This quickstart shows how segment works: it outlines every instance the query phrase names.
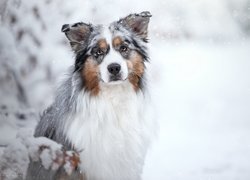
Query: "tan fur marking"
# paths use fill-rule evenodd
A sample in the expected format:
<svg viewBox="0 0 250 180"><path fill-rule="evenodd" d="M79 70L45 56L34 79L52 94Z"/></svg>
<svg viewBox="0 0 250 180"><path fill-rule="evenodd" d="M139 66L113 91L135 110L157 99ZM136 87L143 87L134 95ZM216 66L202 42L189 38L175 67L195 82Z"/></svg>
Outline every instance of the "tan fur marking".
<svg viewBox="0 0 250 180"><path fill-rule="evenodd" d="M88 58L85 63L85 65L82 71L82 75L84 79L86 88L89 92L90 90L91 95L98 95L99 91L100 91L99 82L98 71L99 73L98 66L91 58Z"/></svg>
<svg viewBox="0 0 250 180"><path fill-rule="evenodd" d="M103 50L106 51L108 47L108 45L105 39L100 39L98 43L99 47Z"/></svg>
<svg viewBox="0 0 250 180"><path fill-rule="evenodd" d="M132 73L133 65L131 61L125 61L127 62L127 66L129 70L130 73L131 71Z"/></svg>
<svg viewBox="0 0 250 180"><path fill-rule="evenodd" d="M112 44L114 48L118 47L122 44L122 40L121 37L118 36L114 38L112 42Z"/></svg>
<svg viewBox="0 0 250 180"><path fill-rule="evenodd" d="M128 68L130 73L128 78L129 78L130 83L131 83L136 91L139 89L139 81L142 76L144 72L145 67L144 66L142 57L137 53L135 53L131 59L127 61Z"/></svg>

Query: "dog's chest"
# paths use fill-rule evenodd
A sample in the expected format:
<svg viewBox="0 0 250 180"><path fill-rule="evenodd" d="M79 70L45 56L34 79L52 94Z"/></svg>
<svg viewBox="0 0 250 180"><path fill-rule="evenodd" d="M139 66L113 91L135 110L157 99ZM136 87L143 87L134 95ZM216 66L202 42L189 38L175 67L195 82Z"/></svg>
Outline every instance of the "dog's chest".
<svg viewBox="0 0 250 180"><path fill-rule="evenodd" d="M66 136L70 140L77 150L81 151L82 169L90 179L118 179L122 178L129 179L138 179L141 172L146 146L145 148L144 138L143 107L144 107L142 94L135 93L132 88L118 87L118 89L104 89L102 93L99 97L90 97L86 94L83 94L78 100L78 113L70 117L70 123L67 125Z"/></svg>

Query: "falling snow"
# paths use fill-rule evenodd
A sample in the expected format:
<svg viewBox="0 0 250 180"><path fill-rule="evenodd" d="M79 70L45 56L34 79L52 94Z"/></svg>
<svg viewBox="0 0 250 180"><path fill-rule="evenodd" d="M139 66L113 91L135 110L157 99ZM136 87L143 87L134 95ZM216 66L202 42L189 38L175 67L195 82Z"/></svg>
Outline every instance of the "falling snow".
<svg viewBox="0 0 250 180"><path fill-rule="evenodd" d="M1 0L0 5L0 157L0 179L15 179L25 176L30 158L35 161L41 160L45 168L56 169L60 166L52 161L62 153L60 145L44 138L33 139L32 134L39 119L39 114L52 102L56 86L63 78L67 69L73 62L73 55L63 35L60 31L62 24L82 21L87 22L107 24L130 13L149 10L153 16L151 20L149 29L151 62L148 69L150 73L150 85L159 123L158 137L150 150L146 159L143 175L143 179L148 180L156 179L163 180L199 180L203 179L222 180L250 180L250 174L250 81L250 50L250 8L249 0L227 0L215 1L205 0L197 1L183 0L129 1L71 0L52 0L36 1L14 0ZM69 174L72 170L70 162L66 162L63 166ZM38 153L41 144L46 144L50 147Z"/></svg>

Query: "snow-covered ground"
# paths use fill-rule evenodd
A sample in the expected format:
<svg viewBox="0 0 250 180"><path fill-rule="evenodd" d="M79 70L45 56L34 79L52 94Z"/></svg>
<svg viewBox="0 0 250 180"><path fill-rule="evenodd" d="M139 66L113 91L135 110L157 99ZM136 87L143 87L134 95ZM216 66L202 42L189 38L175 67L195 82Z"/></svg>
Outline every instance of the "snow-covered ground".
<svg viewBox="0 0 250 180"><path fill-rule="evenodd" d="M200 1L190 0L175 0L139 1L135 3L133 0L125 1L74 0L70 1L66 0L29 1L25 0L2 0L0 4L0 113L0 156L4 149L15 137L18 131L32 129L37 122L38 113L53 101L55 83L63 77L68 66L73 63L72 54L63 34L59 32L62 24L80 21L98 23L108 23L128 14L145 10L150 10L153 15L150 24L150 40L151 61L150 68L152 87L152 94L159 123L159 134L147 156L143 176L144 180L250 180L250 174L250 41L247 37L250 33L250 7L249 0L226 0L216 1L204 0Z"/></svg>
<svg viewBox="0 0 250 180"><path fill-rule="evenodd" d="M147 158L146 164L143 177L148 180L155 179L164 180L166 179L175 180L250 180L250 79L250 42L236 42L227 44L193 43L168 44L158 41L151 43L154 45L152 63L157 74L156 78L160 80L153 84L155 88L154 95L155 102L158 112L160 130L158 139L153 146Z"/></svg>

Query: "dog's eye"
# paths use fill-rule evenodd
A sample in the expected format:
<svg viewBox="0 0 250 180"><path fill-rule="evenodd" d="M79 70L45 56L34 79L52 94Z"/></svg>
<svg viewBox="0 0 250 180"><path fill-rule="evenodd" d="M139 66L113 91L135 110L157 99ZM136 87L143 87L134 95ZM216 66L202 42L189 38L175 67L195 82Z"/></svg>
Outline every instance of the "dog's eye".
<svg viewBox="0 0 250 180"><path fill-rule="evenodd" d="M94 55L96 58L105 54L104 53L101 49L98 49L94 54Z"/></svg>
<svg viewBox="0 0 250 180"><path fill-rule="evenodd" d="M128 48L126 45L122 45L120 48L120 52L127 52Z"/></svg>
<svg viewBox="0 0 250 180"><path fill-rule="evenodd" d="M96 53L97 53L98 56L103 55L105 53L103 51L99 49Z"/></svg>

